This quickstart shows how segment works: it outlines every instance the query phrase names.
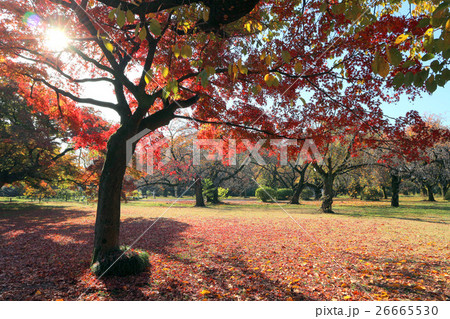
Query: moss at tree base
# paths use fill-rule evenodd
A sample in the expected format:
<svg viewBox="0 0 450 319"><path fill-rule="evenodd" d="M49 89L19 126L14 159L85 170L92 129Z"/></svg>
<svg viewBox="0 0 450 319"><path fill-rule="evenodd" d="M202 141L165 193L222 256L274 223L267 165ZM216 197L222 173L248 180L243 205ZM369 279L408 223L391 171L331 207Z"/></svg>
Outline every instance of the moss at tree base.
<svg viewBox="0 0 450 319"><path fill-rule="evenodd" d="M147 252L136 250L130 250L126 247L122 247L119 249L115 250L100 258L91 265L91 270L97 277L112 276L126 276L138 274L148 269L150 265L149 260L149 255Z"/></svg>

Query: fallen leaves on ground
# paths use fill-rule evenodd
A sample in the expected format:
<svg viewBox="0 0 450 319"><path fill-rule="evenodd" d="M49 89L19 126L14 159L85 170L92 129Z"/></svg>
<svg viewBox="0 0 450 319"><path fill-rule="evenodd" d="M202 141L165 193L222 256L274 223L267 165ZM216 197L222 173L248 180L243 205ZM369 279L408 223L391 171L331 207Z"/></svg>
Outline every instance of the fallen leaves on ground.
<svg viewBox="0 0 450 319"><path fill-rule="evenodd" d="M95 217L92 208L68 207L38 207L24 211L0 211L0 300L444 300L449 299L449 247L444 235L448 232L448 225L408 220L305 214L293 215L301 228L286 215L277 211L272 214L245 211L239 214L229 214L227 209L195 211L193 215L191 208L173 208L173 214L162 217L136 244L136 248L147 250L150 254L151 267L148 272L128 277L96 278L89 271ZM120 237L124 244L130 244L152 224L163 208L132 207L124 210Z"/></svg>

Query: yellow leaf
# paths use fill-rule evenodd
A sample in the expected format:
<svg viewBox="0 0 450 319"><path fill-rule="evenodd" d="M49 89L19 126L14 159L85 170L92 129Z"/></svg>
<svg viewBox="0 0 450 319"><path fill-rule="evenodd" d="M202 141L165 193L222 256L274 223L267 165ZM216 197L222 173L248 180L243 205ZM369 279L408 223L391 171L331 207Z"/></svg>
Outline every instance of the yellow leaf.
<svg viewBox="0 0 450 319"><path fill-rule="evenodd" d="M162 73L161 71L163 77L166 78L169 74L169 69L167 67L163 67L162 69Z"/></svg>
<svg viewBox="0 0 450 319"><path fill-rule="evenodd" d="M396 46L397 45L402 43L408 39L409 37L408 35L404 34L400 35L399 35L395 41Z"/></svg>
<svg viewBox="0 0 450 319"><path fill-rule="evenodd" d="M206 295L212 293L210 291L203 289L205 290L203 290L200 292L202 295Z"/></svg>
<svg viewBox="0 0 450 319"><path fill-rule="evenodd" d="M348 300L351 299L351 296L347 295L343 297L344 300Z"/></svg>
<svg viewBox="0 0 450 319"><path fill-rule="evenodd" d="M244 27L248 32L252 32L252 23L253 22L249 21L245 23Z"/></svg>
<svg viewBox="0 0 450 319"><path fill-rule="evenodd" d="M146 84L149 84L151 80L151 76L148 71L145 75L145 80Z"/></svg>
<svg viewBox="0 0 450 319"><path fill-rule="evenodd" d="M114 51L114 47L108 40L104 39L103 42L105 47L108 51L112 52Z"/></svg>
<svg viewBox="0 0 450 319"><path fill-rule="evenodd" d="M450 19L448 19L445 25L445 28L446 32L450 32Z"/></svg>
<svg viewBox="0 0 450 319"><path fill-rule="evenodd" d="M176 58L177 58L181 55L181 51L178 45L174 45L172 49L173 52Z"/></svg>

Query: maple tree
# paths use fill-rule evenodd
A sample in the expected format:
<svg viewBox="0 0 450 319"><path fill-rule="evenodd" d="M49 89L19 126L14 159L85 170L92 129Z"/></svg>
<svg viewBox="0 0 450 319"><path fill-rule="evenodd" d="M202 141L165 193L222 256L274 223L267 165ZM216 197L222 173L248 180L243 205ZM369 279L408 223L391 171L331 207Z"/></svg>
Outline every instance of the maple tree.
<svg viewBox="0 0 450 319"><path fill-rule="evenodd" d="M44 180L48 182L68 178L64 175L75 175L76 171L72 164L73 156L70 152L74 149L70 147L63 148L62 143L70 138L71 132L61 130L57 122L44 114L34 112L32 108L18 92L18 84L1 78L0 93L0 112L3 116L0 120L0 155L2 159L0 163L0 187L4 185L23 181L29 184L38 185Z"/></svg>
<svg viewBox="0 0 450 319"><path fill-rule="evenodd" d="M372 13L372 3L349 1L339 3L332 1L189 1L176 0L134 1L104 0L57 0L13 1L1 0L0 8L5 21L0 28L0 49L5 58L1 62L7 76L15 78L30 97L38 95L40 103L35 101L36 108L61 117L83 128L76 137L78 146L109 143L99 184L97 216L93 261L99 261L119 246L120 198L126 167L126 141L145 129L154 131L176 118L194 120L204 123L225 124L240 132L244 129L298 139L313 135L317 140L329 138L328 127L346 127L358 122L361 127L376 129L386 124L378 105L384 101L395 101L401 92L416 95L426 86L430 92L437 85L444 85L448 77L448 1L437 6L428 1L417 1L419 13L411 16L399 15L400 1L386 1ZM79 121L88 115L80 112L75 103L94 105L116 111L120 117L120 125L108 130L102 129L98 121ZM115 102L83 97L84 85L105 81L114 91ZM65 46L56 50L47 47L43 37L56 34L63 29L68 38ZM428 31L430 26L442 31L437 39ZM264 105L268 101L274 102L270 111L254 105ZM421 62L434 59L429 69ZM193 112L181 114L182 110L190 107ZM426 49L433 55L420 56ZM421 45L424 37L428 39L427 45ZM233 107L227 107L228 101L233 101ZM311 97L306 102L302 95Z"/></svg>

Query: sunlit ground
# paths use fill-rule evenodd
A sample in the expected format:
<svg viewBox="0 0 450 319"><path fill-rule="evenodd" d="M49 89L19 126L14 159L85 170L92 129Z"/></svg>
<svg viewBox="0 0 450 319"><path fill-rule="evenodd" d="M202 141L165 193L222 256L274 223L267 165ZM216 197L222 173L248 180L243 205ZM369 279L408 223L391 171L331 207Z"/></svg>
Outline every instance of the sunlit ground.
<svg viewBox="0 0 450 319"><path fill-rule="evenodd" d="M282 204L295 222L275 204L260 205L255 202L244 204L233 203L205 208L191 208L188 200L168 210L167 198L158 204L140 201L125 204L122 216L121 239L124 244L131 244L139 235L148 230L135 246L150 252L151 266L149 272L133 277L96 279L88 270L92 248L95 207L91 205L53 202L40 205L29 203L2 203L0 214L0 235L2 243L0 250L0 300L75 300L203 300L444 300L450 298L449 283L449 239L450 207L449 202L428 203L419 198L405 198L400 209L390 209L388 201L372 202L344 199L336 201L336 215L317 214L319 202L309 202L298 207ZM150 225L162 215L161 219L149 229Z"/></svg>

